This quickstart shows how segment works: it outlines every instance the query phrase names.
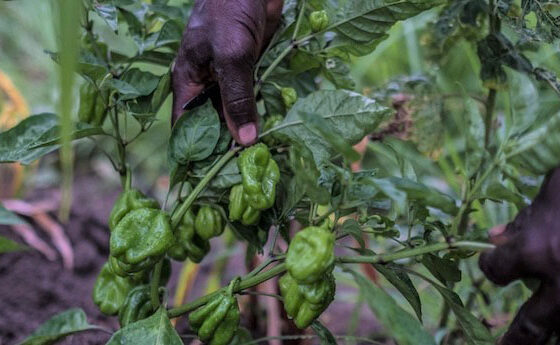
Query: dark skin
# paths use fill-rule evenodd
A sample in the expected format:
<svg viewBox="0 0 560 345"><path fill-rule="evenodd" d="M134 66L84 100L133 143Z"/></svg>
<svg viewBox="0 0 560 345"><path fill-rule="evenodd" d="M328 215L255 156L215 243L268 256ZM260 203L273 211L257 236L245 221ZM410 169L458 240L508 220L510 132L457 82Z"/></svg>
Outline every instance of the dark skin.
<svg viewBox="0 0 560 345"><path fill-rule="evenodd" d="M265 48L280 22L283 0L197 0L191 17L183 35L183 41L173 71L173 122L183 114L183 106L187 103L187 109L197 104L197 98L211 98L215 107L225 120L234 140L245 147L257 142L258 130L257 115L253 84L254 65ZM495 250L481 254L480 267L490 280L497 284L504 285L521 278L535 278L541 280L541 285L530 300L522 307L506 334L500 341L500 345L543 345L553 333L560 333L560 224L558 211L560 207L560 167L549 174L539 194L531 205L520 212L514 221L506 226L497 227L491 230L491 239L498 246Z"/></svg>

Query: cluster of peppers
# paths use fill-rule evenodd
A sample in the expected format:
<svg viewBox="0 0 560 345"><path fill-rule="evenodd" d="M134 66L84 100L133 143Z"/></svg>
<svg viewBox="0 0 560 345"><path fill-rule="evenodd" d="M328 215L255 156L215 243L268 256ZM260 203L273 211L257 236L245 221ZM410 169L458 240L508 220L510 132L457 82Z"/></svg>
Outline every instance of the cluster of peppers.
<svg viewBox="0 0 560 345"><path fill-rule="evenodd" d="M161 278L159 283L162 287L167 283L170 273L170 263L166 256L179 261L190 260L198 264L210 250L210 239L221 235L226 228L220 212L210 205L201 206L196 213L189 209L184 215L179 224L173 230L169 214L161 210L157 201L147 197L139 191L130 187L130 182L128 178L125 190L117 200L109 217L110 239L110 257L103 267L96 281L93 292L93 299L103 313L110 315L118 315L122 327L151 315L155 310L150 297L150 273L155 264L164 258ZM266 145L258 144L243 151L238 158L238 166L242 176L242 184L233 187L230 192L229 218L251 226L259 220L261 211L272 207L275 201L275 189L280 177L279 170ZM235 335L239 322L239 309L230 287L227 293L222 293L205 306L192 313L190 317L191 325L199 334L200 339L213 345L228 344Z"/></svg>
<svg viewBox="0 0 560 345"><path fill-rule="evenodd" d="M261 211L273 207L276 196L276 186L280 179L280 174L278 166L274 160L267 146L261 143L253 146L243 151L238 158L237 162L242 178L242 183L233 187L230 192L229 203L229 219L232 221L239 221L245 225L253 225L259 222Z"/></svg>
<svg viewBox="0 0 560 345"><path fill-rule="evenodd" d="M328 226L316 227L311 226L304 229L296 234L290 244L286 258L287 273L280 278L279 282L280 292L284 299L284 307L288 315L298 328L306 328L318 317L322 314L334 299L336 284L332 273L334 266L334 248L335 238L333 233L329 230Z"/></svg>
<svg viewBox="0 0 560 345"><path fill-rule="evenodd" d="M233 293L233 289L238 280L234 280L230 285L226 291L221 292L202 307L189 314L189 322L190 326L197 334L200 340L210 345L225 345L231 342L239 328L240 314L238 303Z"/></svg>

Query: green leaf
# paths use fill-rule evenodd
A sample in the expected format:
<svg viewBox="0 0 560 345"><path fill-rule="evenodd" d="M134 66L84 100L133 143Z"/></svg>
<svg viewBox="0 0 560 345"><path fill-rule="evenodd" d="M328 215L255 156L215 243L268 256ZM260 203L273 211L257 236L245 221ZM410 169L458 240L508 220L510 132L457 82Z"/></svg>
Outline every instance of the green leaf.
<svg viewBox="0 0 560 345"><path fill-rule="evenodd" d="M175 20L167 20L164 24L160 31L157 39L155 45L157 47L162 47L168 45L178 44L182 40L183 23L179 21Z"/></svg>
<svg viewBox="0 0 560 345"><path fill-rule="evenodd" d="M166 308L161 307L157 312L148 318L137 322L132 323L116 332L107 343L107 345L183 345L182 341L168 318Z"/></svg>
<svg viewBox="0 0 560 345"><path fill-rule="evenodd" d="M413 200L428 206L440 209L445 212L451 214L456 214L458 210L454 199L447 195L425 185L405 178L392 177L387 179L398 189L406 193L408 199Z"/></svg>
<svg viewBox="0 0 560 345"><path fill-rule="evenodd" d="M16 225L27 224L27 222L20 217L14 213L8 210L1 204L0 205L0 225Z"/></svg>
<svg viewBox="0 0 560 345"><path fill-rule="evenodd" d="M429 282L438 290L455 315L460 327L464 331L467 343L470 345L490 345L495 343L495 341L488 329L468 310L464 306L458 295L453 291L430 280L425 279Z"/></svg>
<svg viewBox="0 0 560 345"><path fill-rule="evenodd" d="M393 300L391 296L360 274L352 271L349 271L354 277L359 287L361 292L364 296L368 305L379 321L387 330L388 334L391 334L398 344L403 345L435 345L435 340L422 326L415 318L403 309Z"/></svg>
<svg viewBox="0 0 560 345"><path fill-rule="evenodd" d="M484 155L485 129L485 125L477 103L472 98L465 94L464 93L465 106L466 110L464 118L466 122L466 161L467 177L472 178L478 171Z"/></svg>
<svg viewBox="0 0 560 345"><path fill-rule="evenodd" d="M414 285L408 275L404 272L397 270L393 270L390 265L382 265L376 264L372 266L374 266L378 272L384 276L406 299L409 303L415 312L421 323L422 321L422 314L421 301L418 293Z"/></svg>
<svg viewBox="0 0 560 345"><path fill-rule="evenodd" d="M326 60L323 65L322 72L325 77L337 87L343 89L354 90L356 86L354 79L351 76L351 72L350 68L343 60L338 57L333 57Z"/></svg>
<svg viewBox="0 0 560 345"><path fill-rule="evenodd" d="M220 121L217 113L209 101L204 105L197 108L181 117L174 126L169 143L169 148L168 155L171 160L183 165L192 162L200 161L209 157L212 153L217 144L220 137Z"/></svg>
<svg viewBox="0 0 560 345"><path fill-rule="evenodd" d="M20 345L50 345L67 336L80 332L90 330L101 329L97 326L91 325L87 322L86 316L83 310L78 308L74 308L56 315L50 319L23 341Z"/></svg>
<svg viewBox="0 0 560 345"><path fill-rule="evenodd" d="M557 113L543 124L533 129L518 137L511 139L505 150L507 158L513 163L535 174L545 174L550 170L560 165L560 113Z"/></svg>
<svg viewBox="0 0 560 345"><path fill-rule="evenodd" d="M335 338L331 332L321 323L317 320L316 320L311 324L311 328L319 338L320 340L320 344L323 345L336 345L337 343L336 339Z"/></svg>
<svg viewBox="0 0 560 345"><path fill-rule="evenodd" d="M28 250L29 248L9 239L3 236L0 236L0 254L5 253L15 252L19 251Z"/></svg>
<svg viewBox="0 0 560 345"><path fill-rule="evenodd" d="M347 219L343 224L342 228L341 229L342 234L348 234L352 236L358 243L363 250L365 248L365 244L360 225L359 224L355 219Z"/></svg>
<svg viewBox="0 0 560 345"><path fill-rule="evenodd" d="M106 84L119 92L120 100L127 100L136 98L142 96L148 96L155 90L159 83L160 78L149 72L145 72L135 68L134 68L125 73L122 80L116 79L112 79Z"/></svg>
<svg viewBox="0 0 560 345"><path fill-rule="evenodd" d="M333 22L325 31L332 31L337 34L330 47L341 49L349 52L355 55L365 55L372 51L377 45L380 42L387 37L387 33L392 26L397 22L417 15L422 12L442 3L440 0L374 0L370 1L358 0L349 0L339 10L336 17Z"/></svg>
<svg viewBox="0 0 560 345"><path fill-rule="evenodd" d="M350 144L344 141L337 129L330 127L328 122L324 118L317 114L303 112L299 112L299 116L303 121L306 127L312 132L320 136L332 146L334 150L342 154L345 158L351 162L354 162L360 159L360 155L356 152Z"/></svg>
<svg viewBox="0 0 560 345"><path fill-rule="evenodd" d="M430 272L435 277L441 282L445 284L448 282L460 282L461 280L462 274L458 267L458 263L452 260L446 258L442 258L436 255L432 254L427 254L422 257L422 262L424 265Z"/></svg>
<svg viewBox="0 0 560 345"><path fill-rule="evenodd" d="M289 112L283 122L272 130L284 135L293 143L307 147L311 153L316 166L320 169L329 161L331 157L340 147L335 145L343 143L347 145L353 145L360 141L364 136L372 132L390 114L390 110L378 104L373 100L353 92L338 90L323 90L310 94L307 98L299 99ZM314 130L310 130L307 123L301 120L300 112L308 115L315 114L320 118L315 121L321 129L321 135L316 134ZM324 139L328 134L339 137L333 146L333 140ZM307 120L312 116L304 116Z"/></svg>
<svg viewBox="0 0 560 345"><path fill-rule="evenodd" d="M60 139L59 116L49 113L43 113L26 118L16 126L4 132L0 133L0 141L2 144L0 147L0 163L19 162L23 164L29 164L35 160L57 149ZM72 135L73 139L77 139L89 136L105 134L101 128L92 126L87 124L79 123L76 126Z"/></svg>
<svg viewBox="0 0 560 345"><path fill-rule="evenodd" d="M109 4L105 3L103 4L94 4L94 8L95 12L99 15L112 30L116 33L118 29L118 14L116 6Z"/></svg>

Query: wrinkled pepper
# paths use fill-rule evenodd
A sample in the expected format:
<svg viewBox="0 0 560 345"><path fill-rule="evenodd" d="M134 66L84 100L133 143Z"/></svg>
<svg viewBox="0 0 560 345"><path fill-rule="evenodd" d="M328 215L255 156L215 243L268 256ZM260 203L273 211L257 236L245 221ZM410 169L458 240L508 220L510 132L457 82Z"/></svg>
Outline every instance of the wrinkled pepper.
<svg viewBox="0 0 560 345"><path fill-rule="evenodd" d="M229 219L232 221L239 221L245 225L253 225L259 222L260 215L260 211L255 209L247 203L247 197L243 190L243 184L234 186L230 191L229 202Z"/></svg>
<svg viewBox="0 0 560 345"><path fill-rule="evenodd" d="M242 178L243 190L246 195L247 203L253 208L259 210L264 210L273 206L275 201L276 191L276 185L279 181L280 177L279 169L277 164L274 160L268 148L265 144L260 143L246 149L241 153L237 162Z"/></svg>
<svg viewBox="0 0 560 345"><path fill-rule="evenodd" d="M312 283L322 279L325 273L332 270L334 262L334 250L335 236L327 227L316 227L310 226L298 232L292 240L289 246L286 258L286 264L287 270L294 279L301 283Z"/></svg>
<svg viewBox="0 0 560 345"><path fill-rule="evenodd" d="M131 278L115 275L109 267L109 263L105 263L96 280L92 295L94 303L98 306L102 313L109 315L116 315L121 308L129 292L133 287L134 284Z"/></svg>
<svg viewBox="0 0 560 345"><path fill-rule="evenodd" d="M290 87L286 87L281 89L281 96L284 104L288 109L292 107L296 102L298 98L298 97L297 93L295 89Z"/></svg>
<svg viewBox="0 0 560 345"><path fill-rule="evenodd" d="M329 24L329 17L327 11L323 10L319 11L314 11L310 14L309 18L312 31L314 32L318 32L323 30L327 28Z"/></svg>
<svg viewBox="0 0 560 345"><path fill-rule="evenodd" d="M133 288L128 294L123 304L118 313L119 322L122 328L129 324L146 318L153 314L154 310L150 298L150 285L141 285Z"/></svg>
<svg viewBox="0 0 560 345"><path fill-rule="evenodd" d="M267 118L263 125L262 132L264 133L279 125L279 124L283 122L284 118L280 115L275 115ZM265 136L262 139L263 142L270 147L271 146L273 146L277 144L279 140L277 133L273 132L272 133Z"/></svg>
<svg viewBox="0 0 560 345"><path fill-rule="evenodd" d="M218 210L210 206L202 206L199 210L196 216L194 225L196 232L202 239L207 240L219 236L223 233L225 228L223 222L222 216Z"/></svg>
<svg viewBox="0 0 560 345"><path fill-rule="evenodd" d="M157 201L149 198L139 191L135 189L127 189L121 194L115 203L111 212L108 223L111 232L123 218L127 214L133 210L144 208L155 209L159 209L159 205Z"/></svg>
<svg viewBox="0 0 560 345"><path fill-rule="evenodd" d="M202 238L196 233L194 224L195 220L195 216L191 210L188 210L183 217L176 230L175 231L175 241L173 246L168 251L168 255L172 258L178 261L185 261L187 258L196 263L202 262L202 260L210 250L210 246L209 241Z"/></svg>
<svg viewBox="0 0 560 345"><path fill-rule="evenodd" d="M202 307L193 312L189 316L189 323L191 328L196 331L200 340L211 345L226 345L232 340L236 333L239 326L240 314L238 304L236 298L232 295L231 288L226 291L219 294Z"/></svg>
<svg viewBox="0 0 560 345"><path fill-rule="evenodd" d="M310 284L304 284L300 283L288 272L280 278L279 283L280 291L284 301L284 307L289 317L292 318L296 326L301 329L308 327L313 321L323 313L334 299L336 287L334 277L330 271L322 276L320 280Z"/></svg>
<svg viewBox="0 0 560 345"><path fill-rule="evenodd" d="M115 258L117 266L123 271L129 274L143 271L149 269L163 257L167 251L174 244L174 237L171 229L170 218L166 213L158 209L148 208L139 208L128 212L117 224L112 230L110 240L110 255ZM118 271L112 264L113 270Z"/></svg>

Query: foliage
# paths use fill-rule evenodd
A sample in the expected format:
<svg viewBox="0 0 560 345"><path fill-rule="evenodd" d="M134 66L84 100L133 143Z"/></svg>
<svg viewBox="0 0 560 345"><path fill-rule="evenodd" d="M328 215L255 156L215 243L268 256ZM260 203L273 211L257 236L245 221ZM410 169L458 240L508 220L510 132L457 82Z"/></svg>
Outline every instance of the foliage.
<svg viewBox="0 0 560 345"><path fill-rule="evenodd" d="M510 220L512 212L524 206L534 194L539 176L560 163L558 120L560 86L551 66L538 59L539 53L549 51L559 32L553 12L538 1L477 0L441 1L411 0L286 0L281 28L255 67L255 78L262 126L260 138L268 144L265 164L275 163L281 176L272 185L272 200L250 217L247 213L247 170L241 149L232 145L232 140L209 101L179 119L171 132L167 153L170 181L169 192L162 210L161 228L175 230L174 242L201 236L192 219L203 212L226 221L239 240L248 242L248 257L261 252L269 238L293 238L286 229L296 219L303 227L325 225L334 232L345 253L334 258L336 283L353 285L387 331L388 336L400 344L491 344L500 331L492 333L480 319L490 316L485 305L476 301L487 297L482 289L464 288L478 282L471 268L474 253L490 248L481 229ZM102 103L104 123L75 123L70 129L72 139L90 138L97 141L110 141L115 148L107 155L127 190L130 185L130 144L150 131L157 121L156 114L170 94L170 70L191 5L162 0L144 1L133 0L83 1L82 32L76 70L91 91L82 93L81 104ZM160 293L164 249L160 249L130 280L150 286L151 317L130 323L115 333L108 344L156 343L177 344L183 343L168 320L210 304L225 288L186 304L167 309L166 293ZM0 162L20 162L27 165L61 146L59 116L41 113L0 134ZM89 328L82 314L74 310L50 320L27 341L46 335L41 345ZM285 254L276 255L263 269L231 282L228 297L286 272ZM409 65L426 64L401 79L381 79L386 65L398 66L403 43L418 48L408 50ZM386 280L382 288L348 267L351 263L374 267ZM401 36L393 24L411 17L429 19L430 23ZM349 167L361 158L353 146L366 136L371 136L362 170L356 171ZM436 314L425 306L434 299L418 289L419 281L427 282L444 308ZM367 55L376 62L373 78L366 72L353 79L362 60L355 57ZM317 320L310 326L326 344L336 343L335 337ZM204 241L197 255L186 254L182 249L175 256L200 261L210 248ZM17 217L2 211L1 223L13 223ZM251 188L263 187L268 181L259 174ZM374 81L383 87L362 90L361 84ZM309 15L320 11L321 23L309 23ZM230 195L241 207L231 215ZM438 319L444 339L433 336ZM381 59L389 49L397 49L393 59ZM52 59L58 64L65 54L50 52ZM221 220L216 228L208 238L224 232ZM490 208L499 209L502 215L491 220ZM171 242L168 230L164 241ZM133 48L123 52L122 45Z"/></svg>

